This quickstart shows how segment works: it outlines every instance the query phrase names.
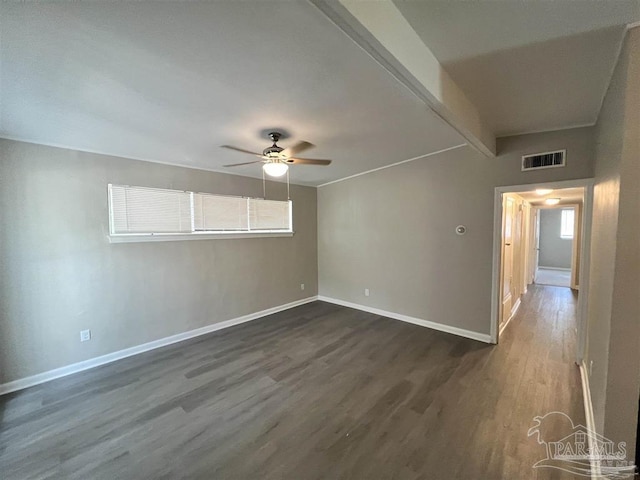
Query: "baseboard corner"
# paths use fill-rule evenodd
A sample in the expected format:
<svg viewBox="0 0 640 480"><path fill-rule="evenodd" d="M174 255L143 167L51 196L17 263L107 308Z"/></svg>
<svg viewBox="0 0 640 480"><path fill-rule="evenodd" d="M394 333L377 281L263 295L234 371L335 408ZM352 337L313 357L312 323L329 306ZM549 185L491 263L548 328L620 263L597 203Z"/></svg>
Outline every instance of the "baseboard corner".
<svg viewBox="0 0 640 480"><path fill-rule="evenodd" d="M318 300L370 313L416 325L447 333L493 345L490 334L486 334L465 329L458 327L443 324L398 313L384 310L322 295L318 295Z"/></svg>

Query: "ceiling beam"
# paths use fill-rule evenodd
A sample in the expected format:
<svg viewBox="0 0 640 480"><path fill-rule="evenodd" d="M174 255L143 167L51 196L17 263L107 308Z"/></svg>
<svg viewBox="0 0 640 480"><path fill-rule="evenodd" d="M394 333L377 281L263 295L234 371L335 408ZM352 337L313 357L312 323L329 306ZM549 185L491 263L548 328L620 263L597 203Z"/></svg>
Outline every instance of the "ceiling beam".
<svg viewBox="0 0 640 480"><path fill-rule="evenodd" d="M495 135L482 120L478 111L444 69L430 50L423 42L391 0L378 0L374 2L367 2L359 0L309 0L347 35L399 81L428 106L437 115L461 134L469 145L488 157L495 157L496 147Z"/></svg>

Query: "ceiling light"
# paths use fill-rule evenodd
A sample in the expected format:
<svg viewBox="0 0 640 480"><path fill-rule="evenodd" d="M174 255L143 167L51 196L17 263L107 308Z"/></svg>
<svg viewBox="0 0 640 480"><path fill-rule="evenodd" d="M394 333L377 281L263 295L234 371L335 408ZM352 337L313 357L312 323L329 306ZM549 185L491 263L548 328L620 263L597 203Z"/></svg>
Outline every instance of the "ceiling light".
<svg viewBox="0 0 640 480"><path fill-rule="evenodd" d="M560 202L560 198L549 198L544 201L544 203L547 205L556 205Z"/></svg>
<svg viewBox="0 0 640 480"><path fill-rule="evenodd" d="M286 163L278 162L270 162L263 165L263 170L268 176L278 177L283 176L287 172L289 167Z"/></svg>
<svg viewBox="0 0 640 480"><path fill-rule="evenodd" d="M552 189L542 188L538 188L540 189L536 189L535 192L536 194L541 196L549 194L553 191Z"/></svg>

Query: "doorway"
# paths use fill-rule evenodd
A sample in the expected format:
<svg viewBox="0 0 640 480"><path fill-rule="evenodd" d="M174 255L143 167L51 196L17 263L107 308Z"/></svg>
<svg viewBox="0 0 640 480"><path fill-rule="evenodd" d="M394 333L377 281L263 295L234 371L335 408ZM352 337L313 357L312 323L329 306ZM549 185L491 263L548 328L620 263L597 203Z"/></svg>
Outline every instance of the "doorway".
<svg viewBox="0 0 640 480"><path fill-rule="evenodd" d="M530 207L524 199L515 193L506 193L503 198L501 248L500 292L500 315L499 326L501 332L518 311L522 296L526 291L527 284L526 263L526 257L527 247L526 242L528 229L524 217L529 215Z"/></svg>
<svg viewBox="0 0 640 480"><path fill-rule="evenodd" d="M575 196L576 205L561 201L558 205L547 206L543 205L534 207L536 220L534 227L537 231L533 233L536 242L535 249L535 257L536 261L534 281L536 284L579 289L577 273L580 249L580 242L581 206L583 202L583 191L576 191ZM564 194L561 190L556 193L561 198ZM581 190L583 189L565 189L568 191Z"/></svg>
<svg viewBox="0 0 640 480"><path fill-rule="evenodd" d="M505 330L518 310L523 296L533 284L561 286L567 288L580 289L577 308L578 345L577 360L581 361L584 349L588 272L593 184L591 179L495 188L494 210L494 250L492 300L492 341L498 343L501 332ZM555 236L556 246L546 245L546 229ZM546 226L548 210L553 218L552 226ZM553 227L558 219L560 223Z"/></svg>

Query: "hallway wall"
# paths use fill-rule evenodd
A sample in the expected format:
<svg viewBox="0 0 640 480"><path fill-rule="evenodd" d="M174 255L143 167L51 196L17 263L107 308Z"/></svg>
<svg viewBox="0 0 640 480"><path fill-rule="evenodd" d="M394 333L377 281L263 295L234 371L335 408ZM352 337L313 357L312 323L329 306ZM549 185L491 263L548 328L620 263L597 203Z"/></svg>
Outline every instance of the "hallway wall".
<svg viewBox="0 0 640 480"><path fill-rule="evenodd" d="M539 258L538 265L541 267L564 268L571 269L573 239L560 237L562 208L554 208L552 209L540 209L539 213L540 217Z"/></svg>
<svg viewBox="0 0 640 480"><path fill-rule="evenodd" d="M640 309L640 170L638 163L640 156L640 84L637 80L640 76L640 27L629 30L596 126L596 156L589 295L588 342L585 362L590 368L590 386L597 431L613 441L627 443L628 458L632 458L636 442L636 431L640 385L640 324L638 317Z"/></svg>

